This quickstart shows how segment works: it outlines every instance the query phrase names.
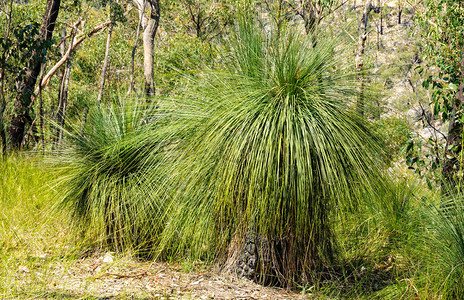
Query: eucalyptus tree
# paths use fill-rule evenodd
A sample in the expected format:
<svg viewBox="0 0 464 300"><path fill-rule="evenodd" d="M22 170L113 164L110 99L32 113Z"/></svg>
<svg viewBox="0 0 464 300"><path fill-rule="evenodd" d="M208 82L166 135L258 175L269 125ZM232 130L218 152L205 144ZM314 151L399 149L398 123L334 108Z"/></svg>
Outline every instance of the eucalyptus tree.
<svg viewBox="0 0 464 300"><path fill-rule="evenodd" d="M305 29L307 33L315 33L322 20L339 8L347 2L346 0L290 0L286 1L292 8L296 14L300 16L304 22Z"/></svg>
<svg viewBox="0 0 464 300"><path fill-rule="evenodd" d="M233 7L233 1L227 0L214 0L210 1L198 0L181 0L182 9L178 13L182 15L181 19L183 24L189 33L193 33L198 38L202 40L210 40L223 32L226 27L232 23L233 17L232 13Z"/></svg>
<svg viewBox="0 0 464 300"><path fill-rule="evenodd" d="M423 86L432 89L432 105L434 114L445 121L449 121L449 124L445 148L442 159L443 163L443 174L447 182L453 185L461 183L463 166L463 148L462 143L463 125L462 121L464 104L464 96L463 92L464 84L464 3L459 0L426 0L422 9L418 13L418 20L424 31L425 46L424 51L426 55L425 60L429 68Z"/></svg>
<svg viewBox="0 0 464 300"><path fill-rule="evenodd" d="M19 77L16 83L18 90L14 108L13 115L9 129L9 137L13 148L19 149L23 140L25 132L25 128L27 124L32 122L29 112L31 105L35 85L43 63L46 57L47 50L51 44L52 40L52 36L60 8L61 0L47 0L45 13L37 36L36 41L26 65L25 75Z"/></svg>
<svg viewBox="0 0 464 300"><path fill-rule="evenodd" d="M139 10L139 14L143 29L143 33L142 38L143 42L144 64L143 62L144 70L144 92L146 97L153 97L155 94L154 71L153 67L154 61L154 41L158 28L160 20L160 4L159 0L133 0ZM144 10L150 11L146 15Z"/></svg>

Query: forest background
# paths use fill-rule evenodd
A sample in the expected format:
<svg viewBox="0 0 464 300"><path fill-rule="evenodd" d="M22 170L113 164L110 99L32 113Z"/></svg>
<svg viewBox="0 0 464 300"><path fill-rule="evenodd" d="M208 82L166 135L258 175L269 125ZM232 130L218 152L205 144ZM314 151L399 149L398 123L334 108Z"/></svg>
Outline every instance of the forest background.
<svg viewBox="0 0 464 300"><path fill-rule="evenodd" d="M461 190L463 158L462 119L464 64L464 4L459 0L388 1L294 0L66 1L1 1L0 6L0 59L1 229L0 294L5 297L42 298L80 297L145 298L295 298L315 297L340 298L458 298L464 296L464 216ZM267 112L266 100L275 105L261 124L289 124L289 128L316 128L314 135L289 130L278 133L259 124L259 113ZM294 147L287 151L281 136ZM285 168L298 169L298 177ZM281 162L266 159L285 156Z"/></svg>

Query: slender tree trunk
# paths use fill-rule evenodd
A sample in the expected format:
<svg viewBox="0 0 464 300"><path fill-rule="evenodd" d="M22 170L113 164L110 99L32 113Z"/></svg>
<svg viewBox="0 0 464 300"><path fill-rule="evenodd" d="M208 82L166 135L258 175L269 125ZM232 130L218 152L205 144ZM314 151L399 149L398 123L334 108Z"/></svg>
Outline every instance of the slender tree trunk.
<svg viewBox="0 0 464 300"><path fill-rule="evenodd" d="M457 106L463 106L464 100L464 47L462 50L460 77L461 81L459 86L459 90L456 96L456 100L453 104L452 117L450 118L447 141L446 141L443 170L443 174L446 181L449 185L449 187L454 187L459 180L458 176L463 176L459 174L463 163L461 160L462 150L462 144L463 124L457 120L458 114Z"/></svg>
<svg viewBox="0 0 464 300"><path fill-rule="evenodd" d="M98 97L97 99L99 104L101 104L101 101L105 84L106 71L107 71L109 60L109 54L111 37L113 29L114 23L110 23L109 29L107 37L106 48L104 62L101 75L100 83L100 87Z"/></svg>
<svg viewBox="0 0 464 300"><path fill-rule="evenodd" d="M38 98L39 96L39 119L40 137L40 141L42 145L44 152L45 150L45 144L44 125L44 114L43 105L42 92L42 88L41 90L40 88Z"/></svg>
<svg viewBox="0 0 464 300"><path fill-rule="evenodd" d="M27 67L26 74L17 82L18 92L14 107L13 116L9 130L11 144L14 149L19 149L24 136L26 124L31 122L29 111L35 84L39 75L43 61L46 55L45 43L51 41L52 35L61 4L60 0L47 0L46 8L36 45L36 48L33 52L27 63Z"/></svg>
<svg viewBox="0 0 464 300"><path fill-rule="evenodd" d="M383 13L384 12L380 11L380 33L382 36L384 32L383 31Z"/></svg>
<svg viewBox="0 0 464 300"><path fill-rule="evenodd" d="M61 96L59 100L59 104L57 114L57 140L59 144L62 139L63 135L63 129L65 121L67 104L67 101L69 85L71 69L71 59L69 59L66 65L65 74L64 79L62 83L62 89Z"/></svg>
<svg viewBox="0 0 464 300"><path fill-rule="evenodd" d="M62 91L62 84L64 81L65 71L61 68L60 67L59 76L60 87L58 91L58 96L56 106L57 111L55 113L55 101L53 98L51 108L51 113L53 117L54 122L52 122L52 147L54 147L54 145L57 141L57 125L56 127L58 112L60 108L60 102ZM62 59L65 57L66 53L66 27L67 26L63 27L61 33L60 52ZM40 85L39 83L39 88L42 89L42 85L43 79L42 77Z"/></svg>
<svg viewBox="0 0 464 300"><path fill-rule="evenodd" d="M360 87L357 106L358 112L363 116L365 112L364 86L365 87L364 62L365 45L368 34L367 28L368 18L370 12L372 8L372 0L367 0L365 6L362 17L359 29L359 34L357 50L356 58L355 59L357 75Z"/></svg>
<svg viewBox="0 0 464 300"><path fill-rule="evenodd" d="M151 8L150 11L150 17L148 21L144 30L143 36L144 58L144 70L145 92L145 97L152 97L155 95L154 74L153 68L154 56L154 39L159 25L160 13L159 0L150 0L149 3Z"/></svg>
<svg viewBox="0 0 464 300"><path fill-rule="evenodd" d="M6 157L7 153L7 142L5 128L4 116L3 115L6 107L6 103L4 91L4 72L2 67L2 74L0 74L1 77L0 98L0 140L2 147L1 151L2 155L2 157Z"/></svg>
<svg viewBox="0 0 464 300"><path fill-rule="evenodd" d="M57 127L57 134L56 138L58 143L62 140L63 134L63 128L65 121L69 85L71 70L71 59L72 55L68 55L67 61L64 73L63 80L61 84L60 92L60 96L58 106L56 117ZM69 49L72 49L74 42L75 30L73 29L71 41Z"/></svg>
<svg viewBox="0 0 464 300"><path fill-rule="evenodd" d="M2 157L6 157L7 151L7 142L5 129L4 118L3 114L6 106L6 102L4 92L4 84L3 80L4 72L2 71L3 75L2 73L0 76L2 76L1 81L1 85L0 90L1 88L0 94L1 92L0 98L1 96L0 103L0 140L2 147L1 154L2 152Z"/></svg>
<svg viewBox="0 0 464 300"><path fill-rule="evenodd" d="M4 112L6 108L5 83L5 78L6 74L5 72L8 59L7 54L4 52L1 57L0 83L0 140L2 147L1 153L3 158L6 158L7 154L7 144L6 131L4 117ZM10 0L9 3L8 17L8 21L5 29L4 40L8 41L11 27L12 13L13 0ZM6 5L6 0L3 5L7 6Z"/></svg>
<svg viewBox="0 0 464 300"><path fill-rule="evenodd" d="M137 26L135 43L134 44L131 54L131 68L130 79L130 83L128 91L128 96L134 89L134 81L135 61L135 55L140 35L140 30L144 16L144 9L146 5L146 0L144 0L142 6L141 11L139 15L139 21Z"/></svg>
<svg viewBox="0 0 464 300"><path fill-rule="evenodd" d="M398 24L401 24L402 22L401 18L402 16L403 8L400 3L398 6Z"/></svg>

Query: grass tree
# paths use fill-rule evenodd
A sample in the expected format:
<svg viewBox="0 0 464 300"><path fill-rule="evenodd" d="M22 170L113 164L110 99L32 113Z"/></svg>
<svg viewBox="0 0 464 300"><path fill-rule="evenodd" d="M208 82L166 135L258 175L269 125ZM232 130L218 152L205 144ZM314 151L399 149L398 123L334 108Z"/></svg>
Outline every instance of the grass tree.
<svg viewBox="0 0 464 300"><path fill-rule="evenodd" d="M350 101L354 86L346 76L338 74L342 67L335 57L335 39L325 39L319 34L315 47L311 37L288 30L275 31L270 27L265 28L249 20L242 20L230 41L230 53L224 56L225 66L220 70L208 70L195 79L187 94L190 104L177 110L178 120L169 124L186 135L176 143L166 167L174 187L169 220L162 235L160 248L167 254L187 254L203 259L217 259L227 266L235 268L244 262L254 269L255 278L263 283L288 285L315 280L314 276L332 264L336 255L336 244L332 225L336 211L351 207L356 201L356 190L369 187L371 180L378 180L377 166L381 165L383 151L363 119L351 109ZM251 263L242 254L248 250L254 257Z"/></svg>
<svg viewBox="0 0 464 300"><path fill-rule="evenodd" d="M159 257L168 258L188 256L221 263L226 269L243 269L243 264L248 267L253 278L267 284L291 285L315 280L335 260L337 251L333 227L335 213L354 207L359 189L368 189L372 181L378 180L377 168L383 159L382 149L369 130L369 125L350 107L354 85L344 75L340 75L341 65L335 60L334 39L323 39L319 33L317 43L313 43L313 38L284 28L276 30L269 26L264 27L244 17L239 23L229 45L229 52L222 56L221 68L206 70L191 80L180 102L165 99L153 110L119 108L101 109L91 113L83 129L70 136L68 148L61 155L61 161L70 175L63 177L64 202L72 207L79 224L84 224L88 235L118 249L130 247L151 251Z"/></svg>
<svg viewBox="0 0 464 300"><path fill-rule="evenodd" d="M462 299L464 296L464 203L462 194L451 191L447 196L442 198L439 206L428 206L425 210L426 222L425 227L429 233L426 236L427 250L424 256L425 260L428 264L428 278L429 290L439 291L441 299Z"/></svg>
<svg viewBox="0 0 464 300"><path fill-rule="evenodd" d="M152 108L145 105L127 105L117 105L97 107L89 112L86 123L82 127L78 126L67 133L66 144L57 152L58 169L61 174L58 184L62 197L61 205L70 207L77 227L81 229L85 237L95 245L112 248L116 250L133 250L144 251L153 244L161 229L157 225L162 223L157 220L163 205L151 196L151 185L157 177L152 176L156 165L156 156L161 150L154 128L158 123L152 112Z"/></svg>

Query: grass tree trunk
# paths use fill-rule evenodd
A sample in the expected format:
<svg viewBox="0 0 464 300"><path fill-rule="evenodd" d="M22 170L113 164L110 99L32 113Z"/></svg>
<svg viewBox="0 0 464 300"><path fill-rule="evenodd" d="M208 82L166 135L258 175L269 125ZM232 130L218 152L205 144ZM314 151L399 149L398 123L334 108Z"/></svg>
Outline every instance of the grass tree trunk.
<svg viewBox="0 0 464 300"><path fill-rule="evenodd" d="M26 126L31 120L29 113L30 106L35 84L39 75L46 53L47 43L51 41L52 36L61 3L60 0L47 0L46 9L42 22L35 48L27 63L27 67L26 74L17 82L18 92L14 107L13 116L9 130L11 145L14 149L19 149L23 140Z"/></svg>
<svg viewBox="0 0 464 300"><path fill-rule="evenodd" d="M144 61L144 71L145 93L145 97L152 97L155 95L154 72L153 68L154 56L154 39L158 28L160 17L160 13L159 0L150 0L148 2L150 6L150 17L146 24L143 34Z"/></svg>
<svg viewBox="0 0 464 300"><path fill-rule="evenodd" d="M105 80L107 68L108 68L109 60L109 54L111 38L113 29L114 23L110 23L109 29L107 37L106 48L104 61L102 69L101 77L100 82L100 87L98 97L97 99L99 104L101 104L101 101L105 84Z"/></svg>
<svg viewBox="0 0 464 300"><path fill-rule="evenodd" d="M358 41L357 52L355 60L356 66L357 76L359 83L359 92L357 106L358 112L363 116L365 112L365 99L364 90L365 86L364 63L364 59L365 45L367 38L368 34L367 27L369 14L372 8L372 1L368 0L365 5L359 29L359 34Z"/></svg>

